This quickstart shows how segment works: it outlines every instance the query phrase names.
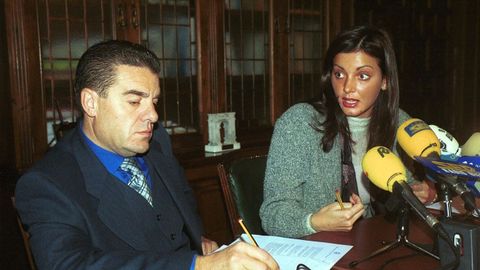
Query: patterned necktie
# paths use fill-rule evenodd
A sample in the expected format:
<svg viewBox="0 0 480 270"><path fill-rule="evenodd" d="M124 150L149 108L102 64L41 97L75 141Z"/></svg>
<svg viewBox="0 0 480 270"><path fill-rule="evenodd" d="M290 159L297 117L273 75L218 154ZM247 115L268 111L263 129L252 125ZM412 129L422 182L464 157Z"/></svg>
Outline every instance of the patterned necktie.
<svg viewBox="0 0 480 270"><path fill-rule="evenodd" d="M152 198L151 194L150 189L147 183L146 178L136 162L135 158L131 157L125 158L120 167L122 170L132 175L127 185L133 189L146 199L149 204L153 206L152 202Z"/></svg>

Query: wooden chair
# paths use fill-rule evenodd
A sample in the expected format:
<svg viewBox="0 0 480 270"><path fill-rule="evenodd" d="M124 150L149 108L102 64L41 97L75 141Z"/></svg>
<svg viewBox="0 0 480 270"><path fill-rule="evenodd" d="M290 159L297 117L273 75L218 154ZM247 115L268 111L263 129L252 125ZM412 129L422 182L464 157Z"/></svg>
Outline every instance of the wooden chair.
<svg viewBox="0 0 480 270"><path fill-rule="evenodd" d="M23 240L25 251L29 264L31 270L36 270L36 266L34 260L31 250L29 240L30 236L26 230L25 230L17 211L16 210L15 201L15 197L11 197L12 204L14 209L15 209L18 226L23 239Z"/></svg>
<svg viewBox="0 0 480 270"><path fill-rule="evenodd" d="M263 183L265 172L267 155L257 155L253 156L245 157L234 159L229 162L224 162L217 165L217 168L224 197L234 239L243 233L243 231L238 222L239 217L243 219L246 226L252 234L266 234L262 228L259 213L260 206L263 201Z"/></svg>

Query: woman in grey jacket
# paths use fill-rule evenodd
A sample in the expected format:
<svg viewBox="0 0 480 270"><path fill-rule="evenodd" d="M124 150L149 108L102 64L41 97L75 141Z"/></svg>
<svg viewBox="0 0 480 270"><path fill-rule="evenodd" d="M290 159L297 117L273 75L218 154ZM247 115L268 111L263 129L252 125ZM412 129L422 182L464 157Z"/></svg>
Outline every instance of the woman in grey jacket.
<svg viewBox="0 0 480 270"><path fill-rule="evenodd" d="M260 210L263 228L269 234L290 237L299 237L319 231L345 231L351 229L355 221L362 216L372 216L388 195L370 183L362 174L361 161L366 150L378 145L386 146L398 153L395 135L397 127L410 117L399 108L399 91L397 69L394 50L387 34L383 31L372 27L360 26L340 33L327 50L322 75L322 98L318 101L294 105L277 120L270 147L264 185L264 201ZM412 188L419 199L423 202L434 197L435 190L424 182L415 182L408 171L409 179L412 183ZM341 191L342 199L347 202L343 210L335 200L335 190Z"/></svg>

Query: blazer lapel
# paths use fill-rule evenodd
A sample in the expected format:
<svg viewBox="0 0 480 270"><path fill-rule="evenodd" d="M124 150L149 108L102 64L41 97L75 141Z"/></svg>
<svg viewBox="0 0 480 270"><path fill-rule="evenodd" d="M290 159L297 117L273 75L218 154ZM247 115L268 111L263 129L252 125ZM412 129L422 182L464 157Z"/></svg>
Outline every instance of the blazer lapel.
<svg viewBox="0 0 480 270"><path fill-rule="evenodd" d="M138 218L134 218L138 213L128 210L131 208L124 204L131 203L125 201L125 191L120 182L106 170L94 154L84 142L79 130L77 132L78 140L74 140L74 153L84 176L85 184L87 192L98 199L98 205L97 212L98 216L103 223L121 239L137 250L144 250L149 248L148 240L141 230L134 229L142 225Z"/></svg>
<svg viewBox="0 0 480 270"><path fill-rule="evenodd" d="M185 195L177 188L174 187L176 181L184 181L178 173L177 170L177 166L172 159L166 157L158 151L150 151L146 156L150 168L159 175L161 180L170 194L184 221L188 232L193 241L196 246L195 248L201 250L201 246L200 237L202 233L201 230L202 226L199 221L200 221L189 203L185 199Z"/></svg>

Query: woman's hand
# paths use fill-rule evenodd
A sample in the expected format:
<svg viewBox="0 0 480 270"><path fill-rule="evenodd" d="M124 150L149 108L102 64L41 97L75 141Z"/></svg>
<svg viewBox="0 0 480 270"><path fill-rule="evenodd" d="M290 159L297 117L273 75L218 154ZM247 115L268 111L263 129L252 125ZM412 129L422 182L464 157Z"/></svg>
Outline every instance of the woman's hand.
<svg viewBox="0 0 480 270"><path fill-rule="evenodd" d="M364 211L364 207L359 196L354 193L350 198L350 202L347 203L343 203L344 209L342 210L338 202L333 203L326 206L322 208L312 215L310 221L312 228L318 231L350 231L352 228L354 223L363 215Z"/></svg>
<svg viewBox="0 0 480 270"><path fill-rule="evenodd" d="M424 181L415 183L410 185L411 188L416 197L423 203L429 203L435 201L437 197L437 194L436 189L433 183L427 180Z"/></svg>

